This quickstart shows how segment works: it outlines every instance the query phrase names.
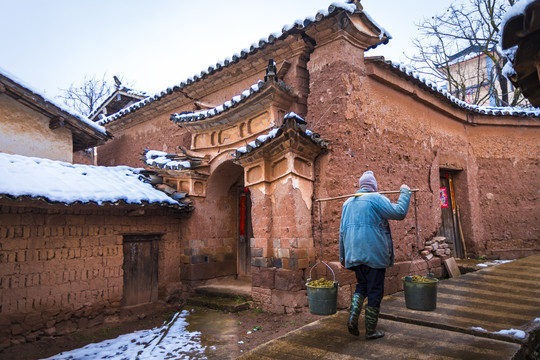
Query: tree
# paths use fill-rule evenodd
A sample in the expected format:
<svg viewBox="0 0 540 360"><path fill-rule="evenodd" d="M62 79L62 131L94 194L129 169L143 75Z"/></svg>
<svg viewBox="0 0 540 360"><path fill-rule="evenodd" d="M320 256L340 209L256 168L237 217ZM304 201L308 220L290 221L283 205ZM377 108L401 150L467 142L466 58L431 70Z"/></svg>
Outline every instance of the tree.
<svg viewBox="0 0 540 360"><path fill-rule="evenodd" d="M114 91L115 87L105 80L106 76L105 74L100 80L94 76L92 77L85 76L82 84L77 86L73 84L67 89L62 89L63 94L59 96L64 102L68 106L83 115L88 116ZM117 78L115 76L115 83Z"/></svg>
<svg viewBox="0 0 540 360"><path fill-rule="evenodd" d="M485 104L497 106L515 106L525 101L519 89L511 89L506 78L502 74L502 69L506 60L498 51L499 32L502 18L508 8L514 4L516 0L472 0L453 4L442 14L431 17L418 24L421 35L412 42L419 53L410 59L418 72L434 76L437 80L446 82L448 91L461 100L476 104Z"/></svg>

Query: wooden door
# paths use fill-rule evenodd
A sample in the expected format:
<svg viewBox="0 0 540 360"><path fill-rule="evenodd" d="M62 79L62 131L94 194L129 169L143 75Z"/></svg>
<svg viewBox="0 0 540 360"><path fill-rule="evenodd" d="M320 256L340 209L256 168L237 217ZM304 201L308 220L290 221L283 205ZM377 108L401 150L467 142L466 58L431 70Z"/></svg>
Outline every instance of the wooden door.
<svg viewBox="0 0 540 360"><path fill-rule="evenodd" d="M239 192L239 217L238 236L237 273L241 276L250 274L251 266L251 249L250 242L252 230L251 219L251 202L249 189L242 187Z"/></svg>
<svg viewBox="0 0 540 360"><path fill-rule="evenodd" d="M158 236L125 236L123 247L124 261L123 265L124 275L124 305L134 305L144 303L152 302L157 300L158 266Z"/></svg>
<svg viewBox="0 0 540 360"><path fill-rule="evenodd" d="M459 235L456 211L456 204L452 173L448 172L441 172L440 181L441 216L442 223L437 235L446 237L447 241L450 245L453 251L454 257L463 258L463 248L461 244L461 239Z"/></svg>

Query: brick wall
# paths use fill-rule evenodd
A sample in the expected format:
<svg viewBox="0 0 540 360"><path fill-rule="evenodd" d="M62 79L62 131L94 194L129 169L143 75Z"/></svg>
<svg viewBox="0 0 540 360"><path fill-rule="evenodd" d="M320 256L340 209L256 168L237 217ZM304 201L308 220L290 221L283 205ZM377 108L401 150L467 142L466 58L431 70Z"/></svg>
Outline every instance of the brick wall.
<svg viewBox="0 0 540 360"><path fill-rule="evenodd" d="M14 343L31 341L42 335L66 334L79 328L102 324L107 316L114 320L122 306L123 288L123 234L161 234L158 262L158 297L163 300L175 295L176 289L180 289L180 245L179 232L180 220L177 214L164 209L148 209L140 207L112 207L92 205L71 207L46 205L39 207L30 202L24 203L2 200L0 207L0 349ZM137 216L130 216L135 208Z"/></svg>

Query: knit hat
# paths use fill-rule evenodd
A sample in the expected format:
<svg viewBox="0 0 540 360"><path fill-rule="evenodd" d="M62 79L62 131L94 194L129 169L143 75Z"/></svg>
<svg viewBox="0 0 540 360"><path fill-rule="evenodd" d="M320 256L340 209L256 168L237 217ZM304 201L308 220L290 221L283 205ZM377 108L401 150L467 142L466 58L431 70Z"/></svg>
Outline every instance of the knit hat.
<svg viewBox="0 0 540 360"><path fill-rule="evenodd" d="M374 176L372 171L365 171L361 177L360 176L359 183L360 189L366 189L370 191L377 191L377 182Z"/></svg>

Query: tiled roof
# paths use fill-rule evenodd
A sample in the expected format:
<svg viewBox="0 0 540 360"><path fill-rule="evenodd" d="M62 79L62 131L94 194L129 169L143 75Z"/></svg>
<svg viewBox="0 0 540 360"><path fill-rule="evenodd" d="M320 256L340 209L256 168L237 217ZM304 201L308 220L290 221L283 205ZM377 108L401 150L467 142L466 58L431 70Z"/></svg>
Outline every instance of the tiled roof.
<svg viewBox="0 0 540 360"><path fill-rule="evenodd" d="M67 118L72 118L87 127L91 128L104 136L108 136L106 129L104 127L93 122L83 115L78 113L72 109L68 109L66 105L45 96L21 80L0 67L0 80L6 84L12 86L15 88L23 89L33 94L33 102L43 104L42 106L54 111L58 110L60 112Z"/></svg>
<svg viewBox="0 0 540 360"><path fill-rule="evenodd" d="M269 142L273 139L279 137L283 132L282 126L279 128L275 128L266 134L260 135L254 140L248 143L247 145L237 148L233 156L237 158L250 152L260 147ZM320 135L308 129L303 129L306 123L304 119L295 113L291 112L284 116L284 126L287 119L294 119L299 126L301 133L312 141L317 144L322 148L326 148L327 144L324 140L320 138Z"/></svg>
<svg viewBox="0 0 540 360"><path fill-rule="evenodd" d="M187 210L189 206L172 199L164 193L154 188L147 179L141 173L144 169L136 169L125 166L106 167L74 164L46 159L0 153L0 167L2 171L0 177L0 198L44 200L49 203L74 204L136 204L140 205L149 204L164 206Z"/></svg>
<svg viewBox="0 0 540 360"><path fill-rule="evenodd" d="M402 64L390 61L385 61L384 63L395 71L399 71L400 73L426 87L433 92L441 94L451 102L463 109L484 115L507 116L515 116L519 117L528 116L540 117L540 108L528 108L506 107L501 107L481 106L467 103L457 98L447 91L409 67Z"/></svg>
<svg viewBox="0 0 540 360"><path fill-rule="evenodd" d="M123 86L120 88L118 88L114 91L91 112L88 116L89 119L95 120L103 111L104 107L107 107L107 112L112 111L116 111L121 109L125 107L131 103L141 100L149 96L149 94L143 91L140 91ZM109 110L109 108L112 104L112 110Z"/></svg>
<svg viewBox="0 0 540 360"><path fill-rule="evenodd" d="M208 110L206 110L181 114L173 114L170 119L175 123L190 122L194 121L201 120L212 117L238 105L239 104L247 100L252 94L260 92L266 85L266 83L262 81L258 81L257 83L253 85L248 89L244 91L239 95L234 96L231 100L227 101L223 104Z"/></svg>
<svg viewBox="0 0 540 360"><path fill-rule="evenodd" d="M315 16L311 16L301 20L297 20L291 25L287 25L282 28L281 34L277 33L272 33L266 38L261 38L258 43L252 44L249 49L244 49L239 53L234 54L232 57L219 62L212 66L209 66L207 70L203 70L199 75L195 75L180 83L144 99L118 112L98 121L99 125L104 125L116 120L153 102L161 99L166 96L183 89L194 83L227 67L231 64L236 63L252 54L274 43L279 40L283 40L295 32L300 31L304 31L314 23L319 22L333 14L341 10L351 13L358 11L355 4L339 2L334 2L325 10L319 10ZM387 31L376 24L366 12L362 12L375 26L379 27L381 41L384 37L391 38Z"/></svg>
<svg viewBox="0 0 540 360"><path fill-rule="evenodd" d="M146 164L157 169L176 170L193 169L198 167L202 165L204 158L202 157L197 157L188 155L184 150L184 154L172 154L161 151L153 150L148 150L144 149L144 157L143 159Z"/></svg>

